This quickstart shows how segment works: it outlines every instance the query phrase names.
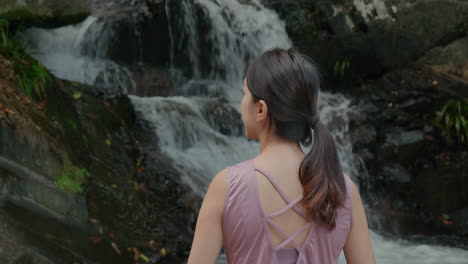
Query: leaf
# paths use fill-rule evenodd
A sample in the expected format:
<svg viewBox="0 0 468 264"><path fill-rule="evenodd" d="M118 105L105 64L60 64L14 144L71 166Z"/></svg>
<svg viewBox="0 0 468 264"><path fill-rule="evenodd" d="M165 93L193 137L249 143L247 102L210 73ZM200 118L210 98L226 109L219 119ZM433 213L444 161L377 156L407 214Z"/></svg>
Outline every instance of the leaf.
<svg viewBox="0 0 468 264"><path fill-rule="evenodd" d="M456 116L455 119L455 125L457 136L461 137L460 136L460 128L461 120L460 116Z"/></svg>
<svg viewBox="0 0 468 264"><path fill-rule="evenodd" d="M160 253L162 256L166 256L167 253L165 248L161 248Z"/></svg>
<svg viewBox="0 0 468 264"><path fill-rule="evenodd" d="M136 165L137 167L141 167L142 162L144 158L144 156L140 156L137 160Z"/></svg>
<svg viewBox="0 0 468 264"><path fill-rule="evenodd" d="M440 121L443 117L447 109L448 105L449 104L446 104L441 111L437 118L437 121Z"/></svg>
<svg viewBox="0 0 468 264"><path fill-rule="evenodd" d="M91 119L96 120L97 118L97 116L95 115L90 114L86 113L85 115L89 117Z"/></svg>
<svg viewBox="0 0 468 264"><path fill-rule="evenodd" d="M47 101L43 100L44 101L39 102L37 107L39 108L37 109L45 109L43 108L47 105Z"/></svg>
<svg viewBox="0 0 468 264"><path fill-rule="evenodd" d="M117 245L113 242L111 242L111 245L115 252L119 255L121 255L121 252Z"/></svg>
<svg viewBox="0 0 468 264"><path fill-rule="evenodd" d="M149 244L148 242L150 248L154 249L152 250L157 250L159 247L158 243L153 240L151 240L150 242L149 240Z"/></svg>
<svg viewBox="0 0 468 264"><path fill-rule="evenodd" d="M111 141L108 139L106 139L105 142L109 147L111 145Z"/></svg>
<svg viewBox="0 0 468 264"><path fill-rule="evenodd" d="M447 129L449 128L451 124L451 120L450 116L446 115L445 118L445 125Z"/></svg>
<svg viewBox="0 0 468 264"><path fill-rule="evenodd" d="M144 260L145 262L149 263L149 258L142 254L140 254L140 258Z"/></svg>
<svg viewBox="0 0 468 264"><path fill-rule="evenodd" d="M93 236L89 237L89 238L93 244L98 244L102 241L102 237L100 235L99 237L95 236Z"/></svg>
<svg viewBox="0 0 468 264"><path fill-rule="evenodd" d="M80 92L74 92L73 96L72 94L73 99L77 100L81 98L82 97L82 93Z"/></svg>
<svg viewBox="0 0 468 264"><path fill-rule="evenodd" d="M134 256L134 261L138 261L138 260L140 257L140 253L138 249L133 247L132 250L133 248Z"/></svg>
<svg viewBox="0 0 468 264"><path fill-rule="evenodd" d="M454 223L453 221L449 219L445 219L444 217L440 216L439 215L439 219L446 225L453 225Z"/></svg>

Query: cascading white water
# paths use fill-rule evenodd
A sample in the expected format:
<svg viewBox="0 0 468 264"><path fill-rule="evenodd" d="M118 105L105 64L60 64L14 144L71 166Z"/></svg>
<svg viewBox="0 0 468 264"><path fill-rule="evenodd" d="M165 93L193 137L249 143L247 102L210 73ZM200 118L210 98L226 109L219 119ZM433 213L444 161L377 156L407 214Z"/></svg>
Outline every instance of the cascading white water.
<svg viewBox="0 0 468 264"><path fill-rule="evenodd" d="M265 8L260 4L258 0L253 0L248 4L242 4L238 1L214 0L196 0L195 2L207 10L210 21L213 28L209 33L208 37L213 46L212 71L211 76L213 79L222 80L231 86L242 85L242 81L246 63L251 59L266 50L277 47L285 48L289 48L292 44L285 30L285 25L274 11ZM233 101L239 100L240 95L231 91L229 94ZM231 90L239 91L231 87Z"/></svg>
<svg viewBox="0 0 468 264"><path fill-rule="evenodd" d="M247 62L255 56L268 49L275 47L287 48L291 46L284 24L275 12L264 7L256 0L251 0L248 5L236 0L180 0L182 4L184 31L176 32L169 30L172 40L172 54L178 49L189 49L188 61L193 69L188 81L178 89L181 95L187 95L194 85L210 85L209 91L203 96L154 97L150 98L130 96L140 117L150 121L159 140L160 148L174 160L183 178L198 194L203 195L212 177L219 171L225 167L255 156L259 149L258 143L248 141L240 135L226 135L215 129L204 111L205 107L216 99L208 97L224 96L228 98L230 103L223 105L226 112L233 108L239 110L243 73ZM126 69L105 58L102 52L108 44L103 24L95 18L91 17L82 23L53 30L30 29L23 34L23 41L32 45L29 50L43 52L35 56L57 76L69 80L96 85L97 75L106 75L112 78L119 77L114 73L122 70L124 78L120 81L109 81L104 83L127 92L129 74ZM394 240L382 237L371 231L371 236L378 263L393 264L404 262L409 264L430 263L467 263L468 251L453 248L415 244L402 240ZM348 122L350 115L359 110L349 107L350 100L341 95L320 92L318 101L321 120L327 124L335 139L343 169L356 180L359 176L361 161L353 155L348 130ZM210 63L212 72L202 78L200 55L203 48L199 43L194 5L200 5L205 12L211 27L207 37L212 47ZM179 33L189 39L187 47L177 47L176 39ZM167 16L176 16L175 11L166 6ZM218 263L226 263L222 255ZM339 263L345 263L342 254Z"/></svg>
<svg viewBox="0 0 468 264"><path fill-rule="evenodd" d="M273 11L266 9L254 0L252 5L241 4L236 1L222 1L200 0L194 1L182 0L181 7L184 14L175 14L169 5L165 5L169 16L178 15L182 17L183 32L186 36L178 36L171 28L170 33L173 38L172 48L176 50L181 49L178 39L189 39L185 48L189 50L188 62L193 64L193 70L189 80L178 88L179 94L188 95L187 91L191 89L196 85L203 85L213 92L207 91L209 98L214 94L219 94L229 98L230 102L226 107L235 107L239 112L239 106L241 95L243 72L249 59L266 50L277 46L285 48L289 47L291 43L284 29L284 24ZM258 151L258 143L250 142L239 136L226 136L211 127L200 111L209 100L198 97L144 98L130 96L138 112L155 126L156 133L161 143L159 147L178 164L181 173L192 187L195 192L203 196L212 177L226 166L238 162L247 157L253 157ZM201 79L199 55L202 47L198 45L198 34L195 24L194 10L196 3L204 9L212 27L207 37L213 48L211 62L213 68L211 74Z"/></svg>
<svg viewBox="0 0 468 264"><path fill-rule="evenodd" d="M30 53L37 59L50 71L56 76L63 79L82 83L108 89L117 89L126 93L133 90L135 85L129 71L124 67L112 61L105 58L105 54L107 46L112 37L113 31L110 25L94 17L89 17L84 21L75 25L71 25L55 29L29 28L20 35L20 40L27 50Z"/></svg>
<svg viewBox="0 0 468 264"><path fill-rule="evenodd" d="M206 191L207 186L213 176L231 162L241 160L247 156L253 156L256 152L251 143L240 137L227 136L222 134L209 125L206 118L206 114L202 113L202 108L213 99L198 98L176 97L164 98L158 97L146 98L129 95L137 111L154 126L159 142L159 147L178 164L181 174L186 182L190 184L193 190L202 197Z"/></svg>

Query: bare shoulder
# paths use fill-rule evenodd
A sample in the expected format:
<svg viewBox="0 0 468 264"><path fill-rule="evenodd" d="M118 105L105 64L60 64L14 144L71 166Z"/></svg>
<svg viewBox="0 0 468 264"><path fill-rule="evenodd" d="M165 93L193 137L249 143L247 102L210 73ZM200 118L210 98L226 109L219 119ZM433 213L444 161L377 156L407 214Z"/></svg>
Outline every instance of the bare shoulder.
<svg viewBox="0 0 468 264"><path fill-rule="evenodd" d="M363 207L362 202L359 190L356 185L354 181L352 180L350 180L351 193L352 201L352 208L354 208Z"/></svg>
<svg viewBox="0 0 468 264"><path fill-rule="evenodd" d="M224 168L224 169L217 173L213 178L209 186L203 202L204 206L201 207L209 207L219 213L221 212L224 206L225 198L227 194L227 172L228 168Z"/></svg>
<svg viewBox="0 0 468 264"><path fill-rule="evenodd" d="M217 191L222 191L226 192L227 186L227 172L228 168L224 168L224 169L217 173L213 178L209 186L209 189L214 189Z"/></svg>

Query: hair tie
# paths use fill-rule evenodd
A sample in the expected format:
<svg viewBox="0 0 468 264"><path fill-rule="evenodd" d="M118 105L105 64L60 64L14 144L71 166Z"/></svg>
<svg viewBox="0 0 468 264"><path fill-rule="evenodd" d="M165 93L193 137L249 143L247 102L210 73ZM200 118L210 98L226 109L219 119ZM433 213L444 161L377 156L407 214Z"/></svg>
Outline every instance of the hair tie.
<svg viewBox="0 0 468 264"><path fill-rule="evenodd" d="M313 129L315 125L319 120L319 116L317 115L311 118L309 123L309 127L311 134L311 139L312 147L315 143L315 130Z"/></svg>
<svg viewBox="0 0 468 264"><path fill-rule="evenodd" d="M320 119L318 115L316 115L310 119L309 123L309 127L312 129L319 120Z"/></svg>

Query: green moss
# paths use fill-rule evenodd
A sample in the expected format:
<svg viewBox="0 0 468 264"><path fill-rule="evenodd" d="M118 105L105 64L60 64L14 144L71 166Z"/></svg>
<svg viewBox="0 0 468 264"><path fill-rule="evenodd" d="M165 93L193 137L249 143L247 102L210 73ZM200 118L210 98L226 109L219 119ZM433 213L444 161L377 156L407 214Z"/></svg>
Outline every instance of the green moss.
<svg viewBox="0 0 468 264"><path fill-rule="evenodd" d="M78 193L83 193L82 185L86 180L87 177L91 176L89 172L85 169L75 169L68 172L62 172L59 176L55 181L55 184L64 191Z"/></svg>
<svg viewBox="0 0 468 264"><path fill-rule="evenodd" d="M0 18L0 48L2 53L12 60L16 78L21 87L25 93L32 98L35 96L38 98L43 98L45 92L45 88L52 79L52 78L46 69L28 54L24 50L17 40L18 31L14 32L14 33L10 31L9 22Z"/></svg>

